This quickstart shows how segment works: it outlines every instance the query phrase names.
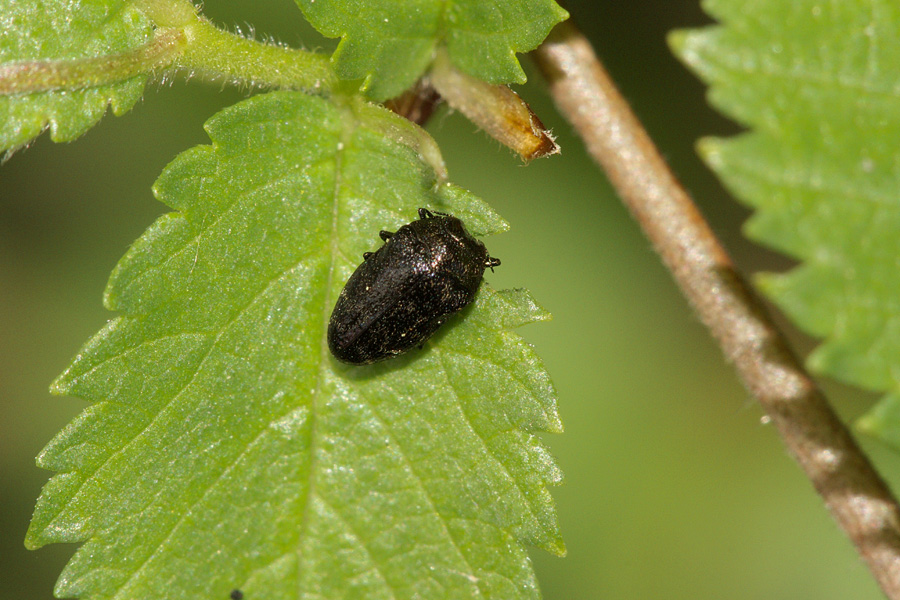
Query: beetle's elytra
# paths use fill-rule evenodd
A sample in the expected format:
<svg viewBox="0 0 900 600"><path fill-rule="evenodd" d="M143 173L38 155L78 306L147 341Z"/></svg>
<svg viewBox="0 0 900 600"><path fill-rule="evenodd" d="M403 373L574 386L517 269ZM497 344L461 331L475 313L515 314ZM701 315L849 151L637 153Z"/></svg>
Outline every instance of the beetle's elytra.
<svg viewBox="0 0 900 600"><path fill-rule="evenodd" d="M364 253L364 260L350 277L336 302L329 324L327 335L329 348L336 358L347 363L359 365L372 363L399 355L425 342L447 319L472 301L481 282L485 269L500 265L499 259L490 257L483 243L469 234L460 219L444 213L433 213L424 208L419 208L419 219L399 228L396 233L381 231L380 236L385 243L378 251Z"/></svg>

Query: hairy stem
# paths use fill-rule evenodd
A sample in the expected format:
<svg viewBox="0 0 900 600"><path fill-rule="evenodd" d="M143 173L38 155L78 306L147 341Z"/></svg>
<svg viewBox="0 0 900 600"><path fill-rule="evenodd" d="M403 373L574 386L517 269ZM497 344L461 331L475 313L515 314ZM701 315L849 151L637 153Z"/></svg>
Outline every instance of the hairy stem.
<svg viewBox="0 0 900 600"><path fill-rule="evenodd" d="M551 93L560 111L571 121L592 156L601 166L675 278L676 282L720 345L726 357L734 363L744 383L773 422L789 450L868 565L887 597L900 600L900 508L889 489L793 354L786 341L739 274L704 219L672 173L599 62L590 45L571 23L562 23L534 54L551 87Z"/></svg>
<svg viewBox="0 0 900 600"><path fill-rule="evenodd" d="M139 7L156 25L152 39L141 47L124 53L78 59L16 61L0 65L0 95L25 94L58 90L75 90L109 84L167 69L180 69L192 76L205 80L264 87L330 91L336 83L327 56L308 51L259 42L219 29L195 12L192 4L183 0L139 0Z"/></svg>
<svg viewBox="0 0 900 600"><path fill-rule="evenodd" d="M126 80L172 63L187 46L186 37L181 30L170 28L161 28L156 30L153 37L147 44L129 52L92 58L61 60L18 61L0 65L0 95L23 94L64 89L69 90L87 88Z"/></svg>
<svg viewBox="0 0 900 600"><path fill-rule="evenodd" d="M315 90L331 90L336 80L329 66L329 57L313 52L252 40L218 28L196 13L196 7L188 0L136 0L138 8L159 27L177 27L185 34L187 45L184 52L173 65L185 70L192 76L206 80L275 88Z"/></svg>
<svg viewBox="0 0 900 600"><path fill-rule="evenodd" d="M176 66L187 70L193 75L207 80L246 84L263 87L329 91L335 84L336 80L329 66L329 57L317 53L260 42L219 29L205 19L199 17L183 28L188 44L184 54L178 59Z"/></svg>

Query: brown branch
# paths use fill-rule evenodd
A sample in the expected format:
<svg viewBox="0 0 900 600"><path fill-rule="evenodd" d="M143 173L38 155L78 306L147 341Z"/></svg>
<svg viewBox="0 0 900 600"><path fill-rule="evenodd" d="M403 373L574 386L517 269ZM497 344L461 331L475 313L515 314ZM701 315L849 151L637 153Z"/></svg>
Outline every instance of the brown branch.
<svg viewBox="0 0 900 600"><path fill-rule="evenodd" d="M726 357L734 363L744 383L773 422L789 450L868 565L885 594L893 600L900 600L900 509L894 497L794 355L757 298L751 292L686 192L675 179L650 139L598 61L590 45L570 22L559 25L534 54L558 107L582 137L590 154L601 166L675 278L682 291L721 346Z"/></svg>

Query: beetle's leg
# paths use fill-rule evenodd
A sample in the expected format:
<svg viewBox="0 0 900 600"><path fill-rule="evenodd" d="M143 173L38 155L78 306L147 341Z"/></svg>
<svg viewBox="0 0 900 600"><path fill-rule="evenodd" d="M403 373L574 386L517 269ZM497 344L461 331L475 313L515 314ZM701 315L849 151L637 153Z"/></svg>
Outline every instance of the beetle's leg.
<svg viewBox="0 0 900 600"><path fill-rule="evenodd" d="M395 233L384 230L381 230L379 234L379 235L383 241L386 241L391 238L394 234Z"/></svg>
<svg viewBox="0 0 900 600"><path fill-rule="evenodd" d="M485 264L486 267L491 269L492 273L494 271L494 267L498 266L502 263L501 262L498 258L491 257L489 256Z"/></svg>
<svg viewBox="0 0 900 600"><path fill-rule="evenodd" d="M371 252L364 252L363 255L363 259L366 260L367 260L375 253Z"/></svg>
<svg viewBox="0 0 900 600"><path fill-rule="evenodd" d="M428 209L424 208L419 208L418 210L419 218L422 219L426 219L433 218L433 215Z"/></svg>

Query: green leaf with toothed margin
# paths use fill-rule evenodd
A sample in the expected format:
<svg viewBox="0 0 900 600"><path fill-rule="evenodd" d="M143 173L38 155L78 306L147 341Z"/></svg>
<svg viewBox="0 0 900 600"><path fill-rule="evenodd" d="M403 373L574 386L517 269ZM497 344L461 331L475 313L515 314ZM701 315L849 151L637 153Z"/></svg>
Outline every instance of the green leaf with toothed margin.
<svg viewBox="0 0 900 600"><path fill-rule="evenodd" d="M360 79L370 98L382 100L398 95L411 86L428 68L438 47L445 46L452 62L468 74L493 84L524 83L526 78L515 54L532 50L542 42L554 25L568 18L568 14L552 0L419 0L401 3L391 0L295 0L313 26L325 36L342 38L333 58L334 69L342 79Z"/></svg>
<svg viewBox="0 0 900 600"><path fill-rule="evenodd" d="M721 25L677 33L670 39L677 54L710 85L710 101L750 130L731 139L704 140L700 153L737 197L757 209L745 228L750 237L800 260L801 264L785 274L768 274L758 279L763 291L804 330L825 340L807 360L811 370L887 395L882 404L860 422L864 428L900 448L900 278L897 271L900 252L900 195L898 189L900 106L900 5L890 0L854 2L706 0L704 7Z"/></svg>
<svg viewBox="0 0 900 600"><path fill-rule="evenodd" d="M375 366L351 367L336 362L328 351L324 333L333 302L363 253L378 246L377 232L412 220L421 206L459 215L479 236L502 231L507 224L471 193L439 181L413 147L387 135L397 117L385 109L278 91L252 98L219 113L206 124L213 144L185 151L167 167L154 188L159 198L177 211L160 218L132 247L114 271L106 293L106 306L122 314L88 342L55 385L56 391L83 397L91 405L47 446L38 459L40 466L58 471L41 494L27 538L30 547L56 542L84 542L63 573L55 591L59 596L95 599L224 599L237 587L248 598L538 598L539 592L523 543L564 553L548 486L560 481L560 472L534 433L560 430L553 385L533 349L510 330L549 317L525 291L481 288L476 300L419 350Z"/></svg>
<svg viewBox="0 0 900 600"><path fill-rule="evenodd" d="M92 58L125 52L140 47L149 41L152 33L149 22L128 0L77 0L66 2L47 0L0 0L0 89L5 77L10 77L16 66L29 61L53 61ZM48 128L55 142L71 141L82 135L100 120L109 106L118 116L130 110L140 98L144 88L146 75L109 85L102 85L76 90L53 91L0 96L0 152L9 152L26 145Z"/></svg>

